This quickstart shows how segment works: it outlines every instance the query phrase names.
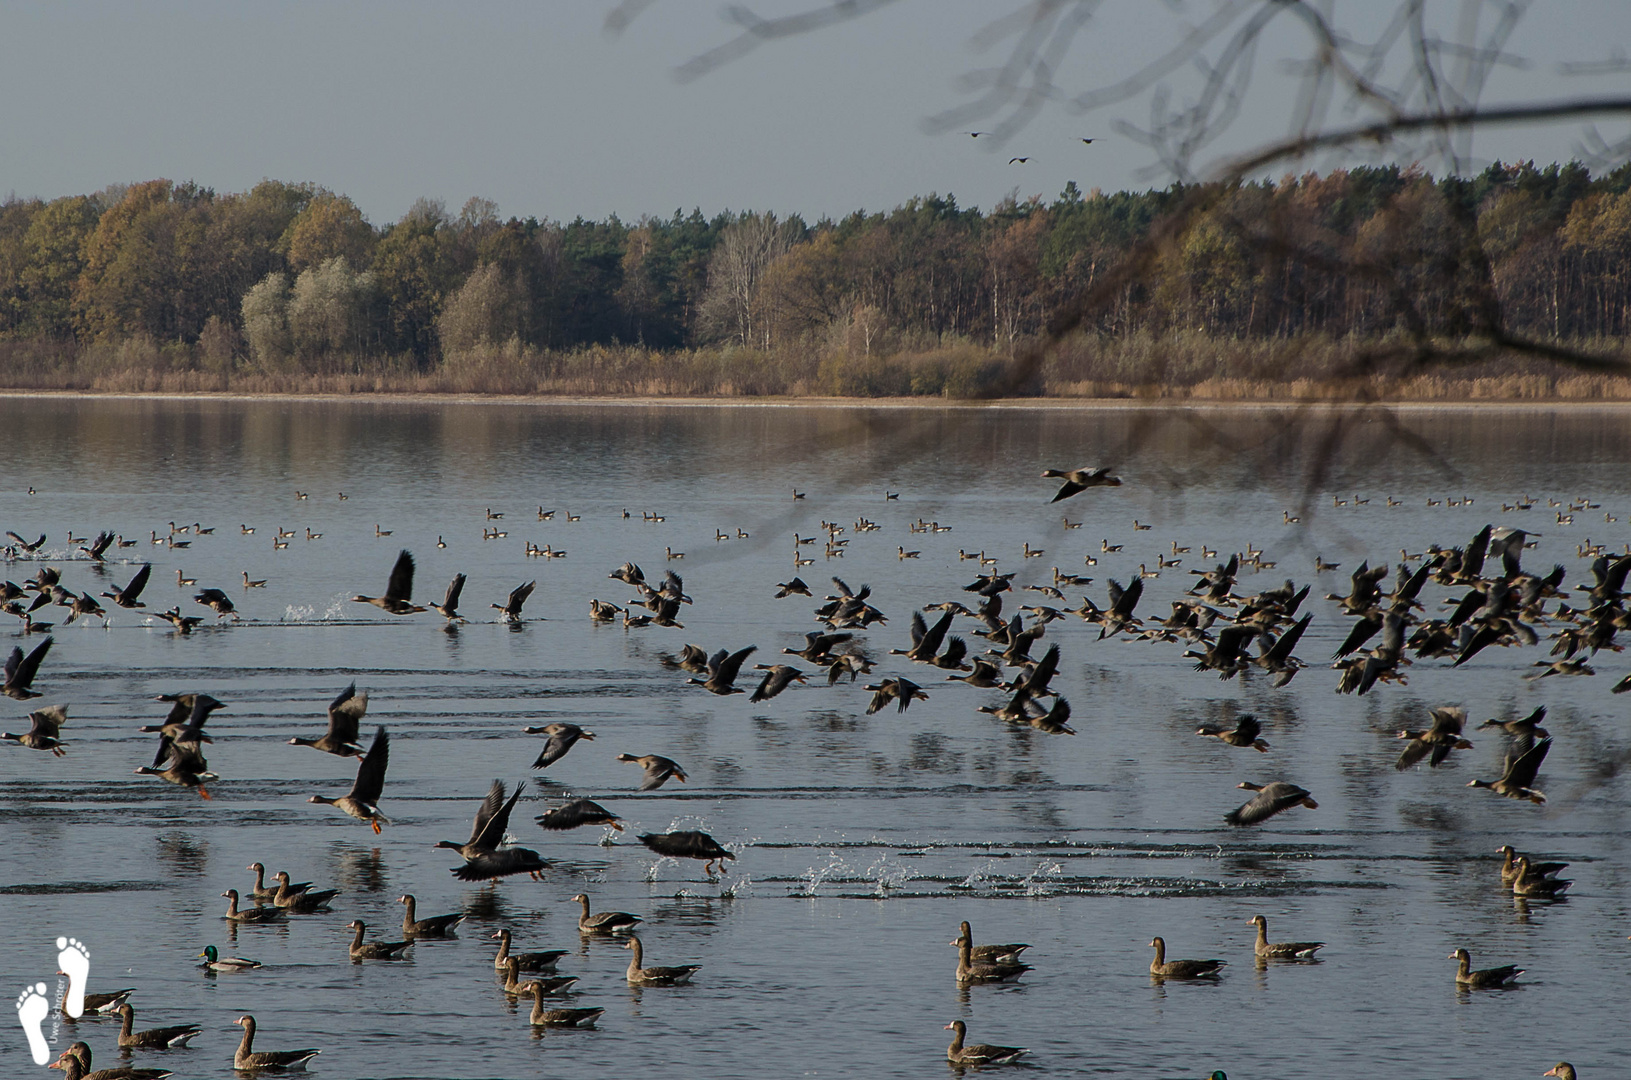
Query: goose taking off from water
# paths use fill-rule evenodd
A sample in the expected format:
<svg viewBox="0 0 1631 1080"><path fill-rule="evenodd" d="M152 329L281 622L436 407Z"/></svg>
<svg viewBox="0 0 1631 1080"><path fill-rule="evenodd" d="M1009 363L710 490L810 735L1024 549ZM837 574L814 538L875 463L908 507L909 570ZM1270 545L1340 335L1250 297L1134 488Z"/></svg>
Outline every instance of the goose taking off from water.
<svg viewBox="0 0 1631 1080"><path fill-rule="evenodd" d="M377 803L381 795L389 758L389 737L385 728L380 725L368 752L361 761L352 788L347 795L337 798L314 795L309 798L308 802L332 805L358 820L368 822L376 834L382 833L381 824L389 824L389 820L380 813Z"/></svg>
<svg viewBox="0 0 1631 1080"><path fill-rule="evenodd" d="M25 656L20 647L14 647L4 665L4 682L0 689L0 693L15 700L27 700L43 696L31 689L32 683L45 656L53 646L54 638L49 636Z"/></svg>
<svg viewBox="0 0 1631 1080"><path fill-rule="evenodd" d="M650 850L660 855L675 858L689 858L705 861L705 873L712 877L716 862L721 873L725 871L724 860L735 860L734 855L725 849L709 834L699 831L675 831L664 834L641 834L638 839Z"/></svg>
<svg viewBox="0 0 1631 1080"><path fill-rule="evenodd" d="M447 589L442 603L429 605L432 609L450 621L464 621L462 617L457 610L463 587L466 581L466 574L460 573L454 576Z"/></svg>
<svg viewBox="0 0 1631 1080"><path fill-rule="evenodd" d="M462 881L487 880L517 873L527 873L536 878L547 865L536 852L526 848L501 846L508 830L511 814L525 787L525 781L519 782L507 800L503 781L494 779L476 815L469 840L463 846L450 841L440 841L434 847L459 851L466 860L465 864L450 871Z"/></svg>
<svg viewBox="0 0 1631 1080"><path fill-rule="evenodd" d="M425 611L425 607L411 603L415 564L412 554L406 549L402 549L390 575L385 594L379 597L353 596L351 601L371 604L390 614L404 615Z"/></svg>
<svg viewBox="0 0 1631 1080"><path fill-rule="evenodd" d="M571 830L586 825L608 825L619 832L625 830L622 820L597 802L584 798L578 798L551 809L536 818L537 823L545 829L559 831Z"/></svg>
<svg viewBox="0 0 1631 1080"><path fill-rule="evenodd" d="M1108 468L1091 467L1069 470L1047 469L1040 475L1044 478L1061 478L1064 482L1050 503L1057 502L1075 495L1091 487L1108 486L1119 486L1123 483L1119 477L1111 476Z"/></svg>
<svg viewBox="0 0 1631 1080"><path fill-rule="evenodd" d="M536 584L535 580L522 584L512 591L504 604L490 604L491 608L501 611L500 620L510 622L520 622L522 609L526 601L534 591Z"/></svg>

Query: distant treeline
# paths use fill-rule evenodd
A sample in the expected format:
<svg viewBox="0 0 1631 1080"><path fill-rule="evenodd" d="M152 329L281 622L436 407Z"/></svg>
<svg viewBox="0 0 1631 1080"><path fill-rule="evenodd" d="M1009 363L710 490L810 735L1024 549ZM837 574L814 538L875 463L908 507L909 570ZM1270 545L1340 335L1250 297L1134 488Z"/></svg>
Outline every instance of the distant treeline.
<svg viewBox="0 0 1631 1080"><path fill-rule="evenodd" d="M985 213L932 194L885 212L812 223L763 213L681 214L638 222L501 218L492 202L472 198L457 215L423 200L397 222L376 228L348 198L314 185L266 181L239 195L160 179L52 201L11 199L0 206L0 383L13 386L290 387L325 379L353 387L714 393L969 394L1005 359L1044 332L1058 308L1092 284L1193 188L1085 195L1070 183L1055 201L1006 199ZM1319 379L1354 345L1408 332L1454 338L1464 333L1468 222L1510 329L1547 341L1617 345L1631 330L1631 165L1594 179L1582 164L1537 166L1495 164L1474 178L1437 178L1399 167L1368 167L1219 189L1142 278L1120 288L1050 361L1035 392L1069 392L1066 387ZM1425 325L1400 326L1395 291L1406 290ZM1279 258L1267 234L1295 240Z"/></svg>

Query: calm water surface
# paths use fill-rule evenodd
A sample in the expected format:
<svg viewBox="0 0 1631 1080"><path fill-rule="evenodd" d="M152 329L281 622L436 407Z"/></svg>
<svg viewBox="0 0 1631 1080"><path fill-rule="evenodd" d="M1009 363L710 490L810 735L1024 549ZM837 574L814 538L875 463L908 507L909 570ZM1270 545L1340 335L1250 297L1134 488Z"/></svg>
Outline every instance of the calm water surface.
<svg viewBox="0 0 1631 1080"><path fill-rule="evenodd" d="M240 1013L257 1015L262 1048L322 1047L312 1073L332 1077L702 1076L943 1076L946 1022L966 1018L972 1039L1031 1047L1024 1074L1275 1077L1376 1073L1453 1078L1536 1075L1563 1057L1596 1076L1630 1061L1631 902L1625 698L1608 694L1631 662L1604 651L1595 678L1523 680L1547 648L1490 649L1462 668L1419 660L1404 685L1341 697L1325 661L1352 624L1324 599L1297 653L1314 665L1285 689L1192 671L1181 646L1101 640L1077 619L1049 624L1077 737L1014 730L975 711L1001 699L902 660L912 609L964 595L982 550L1022 584L1052 581L1051 567L1094 576L1088 596L1187 545L1184 564L1147 581L1141 615L1163 618L1202 548L1263 548L1276 570L1241 576L1241 594L1293 579L1342 593L1352 566L1467 541L1486 522L1542 533L1525 564L1590 580L1580 543L1626 544L1631 503L1631 428L1622 412L1420 411L1356 424L1333 444L1327 421L1259 411L836 409L5 399L0 410L11 450L0 527L51 538L41 552L73 591L109 589L150 558L149 609L192 604L175 571L238 598L245 621L183 637L128 611L62 628L36 686L71 709L66 758L0 745L0 905L8 986L52 978L57 934L91 946L93 991L134 985L138 1025L203 1024L191 1050L136 1056L187 1077L228 1077ZM885 675L910 674L932 694L907 712L865 715L866 691L817 679L766 704L712 696L658 663L663 652L755 645L767 664L816 627L809 598L771 599L795 571L822 593L830 575L870 586L889 622L856 637ZM1545 809L1465 787L1499 773L1500 743L1485 732L1443 769L1396 773L1394 732L1453 702L1479 719L1547 706L1555 744L1541 776ZM382 835L305 797L346 791L355 764L285 743L321 732L326 701L354 678L394 737ZM488 934L505 925L523 948L568 948L580 1004L606 1008L599 1030L537 1035L495 985ZM461 885L435 840L460 839L492 778L530 782L511 831L554 863L544 882ZM151 756L156 694L199 689L230 703L212 722L213 801L131 772ZM226 888L247 889L251 860L344 891L332 913L234 933L221 919ZM647 964L704 964L688 988L630 990L617 943L579 940L571 894L644 916ZM684 630L591 625L590 597L625 603L633 592L606 574L625 560L685 574ZM393 938L410 890L424 913L468 911L459 939L420 943L401 964L348 963L346 922L359 917ZM449 633L433 613L396 620L346 598L380 591L399 547L417 554L421 603L464 571L467 624ZM964 918L980 940L1030 941L1033 970L1018 985L957 990L950 941ZM1572 862L1567 902L1519 907L1499 886L1494 849L1503 842ZM629 837L670 828L705 828L739 854L722 880L652 856ZM1300 782L1321 803L1244 832L1222 824L1242 779ZM597 798L629 821L628 834L546 834L532 822L550 796ZM1128 484L1067 501L1068 531L1041 468L1114 462ZM1228 959L1217 984L1151 984L1147 941L1159 933L1174 955ZM1328 941L1321 963L1254 967L1248 918L1261 912L1275 937ZM792 539L865 517L880 523L835 558L794 570ZM1447 953L1461 945L1479 966L1522 964L1521 989L1458 995ZM527 768L542 744L520 728L566 719L597 732L541 777ZM1271 753L1232 749L1192 733L1248 710L1262 717ZM106 528L143 540L100 574L65 539ZM692 779L643 795L622 752L673 756ZM118 1062L111 1020L56 1025L56 1049L85 1037L102 1067ZM266 964L245 975L204 976L192 956L208 943ZM512 587L539 581L518 630L487 619ZM183 550L148 544L172 522L216 528ZM0 1042L0 1074L31 1075L20 1031ZM1601 502L1562 525L1546 499ZM25 730L26 704L4 701L4 729ZM526 558L526 541L568 551L565 559ZM953 526L948 533L911 533L919 518ZM509 535L484 541L488 507ZM1315 553L1344 566L1315 580ZM1428 585L1429 611L1455 592ZM1059 602L1017 591L1007 604ZM300 534L274 552L277 526ZM1502 512L1525 492L1540 505Z"/></svg>

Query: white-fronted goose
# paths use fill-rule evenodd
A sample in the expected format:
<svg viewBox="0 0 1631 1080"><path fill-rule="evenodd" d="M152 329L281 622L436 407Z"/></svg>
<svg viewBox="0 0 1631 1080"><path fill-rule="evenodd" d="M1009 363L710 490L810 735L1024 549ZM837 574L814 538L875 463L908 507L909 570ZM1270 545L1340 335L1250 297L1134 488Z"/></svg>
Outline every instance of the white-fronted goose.
<svg viewBox="0 0 1631 1080"><path fill-rule="evenodd" d="M1507 756L1503 775L1494 782L1476 779L1469 782L1467 786L1488 789L1510 798L1529 801L1540 806L1546 802L1546 795L1533 787L1539 769L1549 750L1552 739L1546 738L1537 742L1529 749L1521 754Z"/></svg>
<svg viewBox="0 0 1631 1080"><path fill-rule="evenodd" d="M204 588L193 596L194 601L209 608L217 614L218 618L230 616L235 620L240 619L233 602L224 591L214 588Z"/></svg>
<svg viewBox="0 0 1631 1080"><path fill-rule="evenodd" d="M1577 1080L1577 1074L1575 1069L1569 1062L1560 1062L1542 1075L1554 1077L1558 1080Z"/></svg>
<svg viewBox="0 0 1631 1080"><path fill-rule="evenodd" d="M413 557L407 549L402 549L390 575L385 595L378 597L358 595L351 598L353 602L368 603L392 615L404 615L426 611L425 607L411 603L411 598L415 566Z"/></svg>
<svg viewBox="0 0 1631 1080"><path fill-rule="evenodd" d="M645 770L645 776L638 790L645 791L658 789L671 777L683 783L687 781L687 775L677 763L670 759L654 754L638 756L622 753L617 756L618 761L638 764Z"/></svg>
<svg viewBox="0 0 1631 1080"><path fill-rule="evenodd" d="M643 921L640 916L625 912L606 911L591 914L590 901L586 894L581 893L570 898L570 902L582 903L582 913L577 924L581 934L614 934L631 932L636 925Z"/></svg>
<svg viewBox="0 0 1631 1080"><path fill-rule="evenodd" d="M121 1028L117 1043L120 1048L169 1049L186 1046L189 1041L202 1032L200 1026L195 1024L176 1025L133 1032L134 1010L128 1003L122 1003L117 1010L121 1018Z"/></svg>
<svg viewBox="0 0 1631 1080"><path fill-rule="evenodd" d="M549 810L536 818L537 823L545 829L561 831L573 829L586 825L608 825L619 832L625 829L621 819L596 802L588 799L576 799Z"/></svg>
<svg viewBox="0 0 1631 1080"><path fill-rule="evenodd" d="M202 799L212 798L203 784L218 779L217 773L209 772L198 742L176 742L167 735L161 735L154 765L139 767L132 772L139 775L154 775L179 786L192 787Z"/></svg>
<svg viewBox="0 0 1631 1080"><path fill-rule="evenodd" d="M956 981L961 985L974 985L1014 981L1031 969L1030 965L1010 959L977 960L973 958L971 939L959 938L957 943L959 952L959 959L956 970Z"/></svg>
<svg viewBox="0 0 1631 1080"><path fill-rule="evenodd" d="M445 594L443 602L439 604L431 604L430 607L449 621L464 621L463 616L457 610L463 587L467 579L465 574L458 572L451 581Z"/></svg>
<svg viewBox="0 0 1631 1080"><path fill-rule="evenodd" d="M1402 771L1419 763L1424 757L1428 757L1430 767L1436 768L1456 749L1471 749L1474 745L1462 736L1467 714L1464 707L1445 706L1430 709L1432 723L1426 731L1398 730L1396 738L1410 740L1395 765L1396 770Z"/></svg>
<svg viewBox="0 0 1631 1080"><path fill-rule="evenodd" d="M633 951L626 974L629 985L673 986L688 983L702 965L686 965L662 967L642 967L643 951L641 940L637 934L631 933L624 947Z"/></svg>
<svg viewBox="0 0 1631 1080"><path fill-rule="evenodd" d="M1515 862L1515 875L1511 884L1514 895L1519 897L1551 899L1566 891L1572 883L1570 880L1559 879L1537 872L1530 864L1526 857L1520 855Z"/></svg>
<svg viewBox="0 0 1631 1080"><path fill-rule="evenodd" d="M1267 918L1260 914L1252 917L1248 922L1257 925L1257 936L1254 948L1255 955L1267 959L1311 959L1319 949L1324 947L1324 942L1290 942L1270 943L1267 936Z"/></svg>
<svg viewBox="0 0 1631 1080"><path fill-rule="evenodd" d="M258 861L248 865L246 869L255 873L255 884L248 892L248 897L257 901L270 900L286 887L280 882L269 887L264 883L265 865ZM302 892L310 888L312 882L288 884L287 889L291 892Z"/></svg>
<svg viewBox="0 0 1631 1080"><path fill-rule="evenodd" d="M736 859L734 855L722 847L715 839L705 832L691 830L670 832L665 834L641 834L638 838L647 848L660 855L675 858L689 858L705 861L705 873L712 876L716 862L720 872L725 872L724 861Z"/></svg>
<svg viewBox="0 0 1631 1080"><path fill-rule="evenodd" d="M760 683L748 700L755 703L776 697L792 683L796 681L802 684L807 681L807 673L798 668L783 664L771 665L760 664L755 667L766 672Z"/></svg>
<svg viewBox="0 0 1631 1080"><path fill-rule="evenodd" d="M0 693L15 700L27 700L43 696L31 689L33 681L44 658L54 644L54 638L49 636L25 656L20 647L14 647L4 665L4 683L0 687Z"/></svg>
<svg viewBox="0 0 1631 1080"><path fill-rule="evenodd" d="M537 982L526 984L522 992L533 994L534 1002L530 1017L531 1024L535 1026L550 1026L592 1028L605 1010L597 1007L577 1008L545 1008L543 1004L543 991Z"/></svg>
<svg viewBox="0 0 1631 1080"><path fill-rule="evenodd" d="M709 658L707 679L690 678L687 682L702 686L712 693L722 696L746 692L741 688L735 687L734 682L744 661L758 648L754 644L731 654L723 648Z"/></svg>
<svg viewBox="0 0 1631 1080"><path fill-rule="evenodd" d="M459 923L465 919L465 913L460 912L420 919L416 918L416 898L411 894L405 894L397 901L405 905L402 927L402 931L407 938L424 937L450 937Z"/></svg>
<svg viewBox="0 0 1631 1080"><path fill-rule="evenodd" d="M131 579L127 585L114 591L104 592L103 597L111 599L120 607L131 609L146 607L138 599L149 580L151 571L151 564L144 563Z"/></svg>
<svg viewBox="0 0 1631 1080"><path fill-rule="evenodd" d="M1054 503L1073 496L1091 487L1106 486L1120 486L1122 482L1120 478L1109 475L1111 469L1090 466L1078 469L1068 470L1047 469L1041 474L1043 478L1053 478L1065 481L1049 503Z"/></svg>
<svg viewBox="0 0 1631 1080"><path fill-rule="evenodd" d="M1183 959L1167 961L1165 957L1165 943L1163 938L1158 936L1152 939L1149 945L1155 949L1155 955L1149 969L1152 976L1159 978L1192 978L1217 977L1227 961L1216 959L1203 960Z"/></svg>
<svg viewBox="0 0 1631 1080"><path fill-rule="evenodd" d="M66 752L59 739L60 729L67 719L67 705L56 705L37 710L29 714L30 730L22 734L0 733L0 739L16 742L28 749L49 751L55 756L64 756Z"/></svg>
<svg viewBox="0 0 1631 1080"><path fill-rule="evenodd" d="M380 940L363 941L367 926L364 922L358 920L347 924L346 928L354 930L354 936L349 947L349 955L355 961L372 959L383 960L403 959L403 953L414 945L412 941L389 942Z"/></svg>
<svg viewBox="0 0 1631 1080"><path fill-rule="evenodd" d="M389 824L389 820L380 812L377 804L382 792L389 756L389 738L385 727L379 726L370 749L360 762L352 788L347 795L336 798L314 795L309 798L308 802L332 805L358 820L369 823L376 834L382 833L381 824Z"/></svg>
<svg viewBox="0 0 1631 1080"><path fill-rule="evenodd" d="M491 604L490 606L500 611L500 617L502 621L513 622L519 622L524 604L535 589L536 581L534 580L519 586L511 592L504 604Z"/></svg>
<svg viewBox="0 0 1631 1080"><path fill-rule="evenodd" d="M1234 728L1210 726L1200 726L1195 733L1200 736L1215 738L1230 746L1252 748L1265 753L1270 749L1269 744L1260 737L1261 731L1260 722L1252 715L1246 714L1239 717Z"/></svg>
<svg viewBox="0 0 1631 1080"><path fill-rule="evenodd" d="M283 920L287 913L283 908L257 906L243 909L239 907L239 894L234 888L220 895L229 900L229 907L224 916L226 920L243 924L261 924Z"/></svg>
<svg viewBox="0 0 1631 1080"><path fill-rule="evenodd" d="M238 957L221 957L215 945L209 945L198 955L204 962L196 966L207 971L224 972L236 972L250 970L263 966L259 961Z"/></svg>
<svg viewBox="0 0 1631 1080"><path fill-rule="evenodd" d="M89 1045L82 1041L77 1041L69 1046L57 1060L47 1067L64 1071L69 1080L162 1080L173 1075L171 1070L156 1068L142 1068L127 1066L91 1071L92 1054Z"/></svg>
<svg viewBox="0 0 1631 1080"><path fill-rule="evenodd" d="M1020 954L1031 946L1024 943L973 945L971 926L967 920L960 923L960 935L949 944L959 947L968 944L972 961L988 963L1006 961L1018 961Z"/></svg>
<svg viewBox="0 0 1631 1080"><path fill-rule="evenodd" d="M507 832L511 814L525 787L525 781L518 783L512 795L506 801L504 784L495 778L478 811L469 841L463 845L441 840L435 847L458 850L466 859L463 865L449 870L455 877L465 881L490 880L513 874L527 873L537 881L547 864L536 851L516 846L499 846Z"/></svg>
<svg viewBox="0 0 1631 1080"><path fill-rule="evenodd" d="M1518 877L1516 861L1520 854L1508 843L1495 850L1504 857L1501 868L1501 880L1504 885L1511 885ZM1530 859L1528 863L1529 873L1544 876L1554 876L1571 864L1564 862L1540 862Z"/></svg>
<svg viewBox="0 0 1631 1080"><path fill-rule="evenodd" d="M357 694L354 681L327 706L328 731L316 740L293 737L287 741L291 745L312 747L342 757L355 756L363 752L358 741L360 720L366 715L368 700L367 693Z"/></svg>
<svg viewBox="0 0 1631 1080"><path fill-rule="evenodd" d="M329 903L341 892L337 889L311 890L311 883L291 884L289 873L280 870L275 876L280 885L272 898L273 906L293 912L303 914L327 911Z"/></svg>
<svg viewBox="0 0 1631 1080"><path fill-rule="evenodd" d="M986 1065L1010 1063L1029 1052L1027 1048L1011 1047L988 1044L965 1044L966 1023L959 1019L945 1026L943 1030L954 1030L954 1037L947 1050L947 1059L953 1066L968 1067L977 1067Z"/></svg>
<svg viewBox="0 0 1631 1080"><path fill-rule="evenodd" d="M1446 958L1459 961L1456 979L1458 986L1469 988L1499 988L1508 985L1520 975L1524 973L1524 969L1519 968L1515 965L1508 965L1489 969L1471 970L1470 955L1465 948L1459 948Z"/></svg>
<svg viewBox="0 0 1631 1080"><path fill-rule="evenodd" d="M256 1029L256 1022L252 1014L238 1017L234 1022L244 1028L243 1037L234 1055L234 1069L241 1071L252 1071L264 1069L295 1069L322 1051L314 1048L289 1051L253 1051L252 1045Z"/></svg>
<svg viewBox="0 0 1631 1080"><path fill-rule="evenodd" d="M110 1015L116 1013L120 1005L124 1004L130 995L135 992L135 988L127 988L111 992L85 993L83 997L83 1010L81 1015L87 1014ZM65 1009L67 1004L66 994L61 1005ZM67 973L59 970L56 974L66 976ZM68 1017L64 1010L63 1016ZM68 1019L77 1019L75 1016Z"/></svg>
<svg viewBox="0 0 1631 1080"><path fill-rule="evenodd" d="M550 865L537 851L517 846L507 846L496 851L481 854L458 867L453 868L449 871L461 881L487 881L518 874L526 873L535 881L543 880L542 874Z"/></svg>
<svg viewBox="0 0 1631 1080"><path fill-rule="evenodd" d="M519 995L529 992L527 987L535 982L540 988L540 993L550 996L563 995L580 979L575 976L554 976L536 979L529 983L522 983L521 978L521 968L517 958L512 957L507 960L503 970L505 977L503 989L506 994Z"/></svg>
<svg viewBox="0 0 1631 1080"><path fill-rule="evenodd" d="M595 734L571 723L555 722L540 727L536 726L523 727L523 732L530 734L544 734L549 736L545 746L531 767L535 769L543 769L564 757L579 739L594 740Z"/></svg>
<svg viewBox="0 0 1631 1080"><path fill-rule="evenodd" d="M1246 803L1225 815L1225 821L1231 825L1247 826L1259 823L1278 813L1296 806L1317 809L1318 804L1311 798L1308 791L1286 781L1276 781L1266 785L1261 785L1250 782L1242 782L1236 787L1257 792L1256 796Z"/></svg>
<svg viewBox="0 0 1631 1080"><path fill-rule="evenodd" d="M495 970L503 971L510 958L519 962L521 972L536 972L553 971L561 958L567 954L567 950L553 950L511 953L512 936L509 928L502 928L490 936L499 941L500 945L494 963Z"/></svg>

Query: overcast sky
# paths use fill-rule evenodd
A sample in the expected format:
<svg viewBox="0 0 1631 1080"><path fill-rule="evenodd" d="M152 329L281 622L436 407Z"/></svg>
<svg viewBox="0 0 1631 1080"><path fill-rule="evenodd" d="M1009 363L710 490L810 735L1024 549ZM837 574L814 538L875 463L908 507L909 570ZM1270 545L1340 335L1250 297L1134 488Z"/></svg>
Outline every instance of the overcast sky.
<svg viewBox="0 0 1631 1080"><path fill-rule="evenodd" d="M222 3L218 0L120 1L0 7L0 192L49 198L160 176L237 192L265 178L315 182L352 196L376 225L396 219L421 195L445 200L453 211L474 194L495 200L504 214L562 219L748 208L837 216L856 209L886 210L917 194L950 192L966 205L989 206L1010 191L1052 199L1070 179L1084 189L1164 186L1166 177L1139 174L1153 161L1149 151L1111 129L1113 118L1147 119L1149 95L1081 117L1052 103L1006 144L925 130L926 118L969 99L961 77L1002 62L1008 42L980 49L975 35L1021 0L900 0L854 21L771 42L694 81L679 81L675 69L735 36L718 3L658 0L617 35L603 27L614 0L538 0ZM1485 99L1492 102L1631 90L1627 74L1587 77L1563 74L1560 63L1625 57L1631 37L1631 5L1622 0L1544 0L1534 6L1512 43L1528 66L1498 72ZM1219 4L1109 0L1059 66L1058 82L1074 92L1110 82L1156 56ZM1306 36L1290 21L1266 36L1246 109L1211 152L1230 153L1285 133L1293 87L1283 61ZM1473 145L1473 159L1566 159L1580 151L1583 126L1572 123L1547 129L1487 131ZM820 0L752 0L753 10L772 16L817 6ZM1188 68L1168 78L1174 100L1186 101L1199 82ZM1367 0L1337 6L1361 19L1394 5ZM1627 124L1609 120L1600 129L1610 140L1625 137Z"/></svg>

